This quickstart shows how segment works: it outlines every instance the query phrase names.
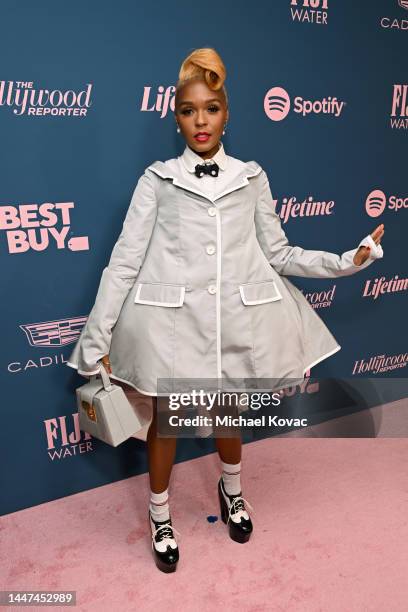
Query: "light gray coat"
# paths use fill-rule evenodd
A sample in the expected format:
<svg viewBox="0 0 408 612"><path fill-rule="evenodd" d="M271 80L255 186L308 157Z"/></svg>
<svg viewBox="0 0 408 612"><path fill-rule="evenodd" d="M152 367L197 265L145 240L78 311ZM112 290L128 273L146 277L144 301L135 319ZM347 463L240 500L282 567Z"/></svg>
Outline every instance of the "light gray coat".
<svg viewBox="0 0 408 612"><path fill-rule="evenodd" d="M182 176L179 157L149 165L136 185L121 233L113 249L108 265L104 268L94 305L67 364L85 376L99 371L98 360L109 352L113 379L126 382L143 394L157 396L157 378L175 380L171 391L185 390L179 379L222 379L226 388L234 388L234 379L250 379L249 388L277 389L303 379L308 369L342 348L299 289L285 275L320 278L332 278L350 275L366 268L384 254L369 235L359 243L372 246L369 259L358 268L352 262L358 246L341 255L289 245L279 217L275 210L267 174L256 161L245 162L229 156L228 164L233 164L233 178L227 188L212 201L193 181ZM266 385L263 379L273 379L276 383Z"/></svg>

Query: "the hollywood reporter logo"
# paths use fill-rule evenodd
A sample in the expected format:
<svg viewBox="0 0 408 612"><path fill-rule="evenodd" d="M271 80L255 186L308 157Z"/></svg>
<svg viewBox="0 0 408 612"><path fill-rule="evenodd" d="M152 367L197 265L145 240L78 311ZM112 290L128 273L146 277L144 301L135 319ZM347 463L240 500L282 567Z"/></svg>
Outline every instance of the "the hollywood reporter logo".
<svg viewBox="0 0 408 612"><path fill-rule="evenodd" d="M321 114L326 114L336 118L340 116L346 103L344 101L340 101L335 97L328 96L320 100L309 100L305 99L300 96L296 96L293 100L293 112L300 114L304 117L312 114L316 115ZM291 100L289 94L284 88L276 86L268 90L264 98L264 110L269 119L273 121L280 121L286 118L291 108Z"/></svg>
<svg viewBox="0 0 408 612"><path fill-rule="evenodd" d="M75 91L71 89L65 91L58 89L51 90L43 88L36 88L32 81L8 81L0 80L0 106L12 108L15 115L48 116L48 115L68 117L75 116L81 117L86 116L89 108L92 104L91 99L92 84L88 83L86 89L79 91Z"/></svg>
<svg viewBox="0 0 408 612"><path fill-rule="evenodd" d="M16 206L10 205L0 206L0 230L5 233L7 245L9 253L23 253L31 250L36 251L45 251L51 243L55 243L58 249L68 248L73 251L82 250L89 250L89 242L87 236L74 237L67 239L71 226L71 216L70 212L74 207L74 202L56 202L58 203L24 204Z"/></svg>

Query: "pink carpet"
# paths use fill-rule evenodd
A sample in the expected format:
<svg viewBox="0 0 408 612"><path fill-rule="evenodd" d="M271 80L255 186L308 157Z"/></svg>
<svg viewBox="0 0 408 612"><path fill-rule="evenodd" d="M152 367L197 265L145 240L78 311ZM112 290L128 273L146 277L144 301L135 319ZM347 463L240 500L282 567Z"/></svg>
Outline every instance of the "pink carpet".
<svg viewBox="0 0 408 612"><path fill-rule="evenodd" d="M77 590L77 610L120 611L135 610L230 611L375 612L408 610L408 586L406 578L408 563L408 439L318 439L281 437L243 445L243 496L253 505L254 534L247 544L238 544L229 539L226 527L220 519L214 523L207 522L207 515L219 514L216 486L219 473L219 456L214 454L174 466L170 488L170 499L173 523L179 532L180 561L176 573L164 575L154 565L147 522L148 478L146 474L1 517L1 589Z"/></svg>

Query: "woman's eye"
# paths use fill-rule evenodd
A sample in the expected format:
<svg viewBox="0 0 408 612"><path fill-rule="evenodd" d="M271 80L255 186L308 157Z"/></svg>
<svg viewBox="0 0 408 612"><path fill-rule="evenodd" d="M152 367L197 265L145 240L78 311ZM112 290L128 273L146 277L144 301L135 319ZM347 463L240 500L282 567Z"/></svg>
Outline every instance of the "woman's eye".
<svg viewBox="0 0 408 612"><path fill-rule="evenodd" d="M215 105L211 105L213 106L208 107L208 109L211 113L215 113L219 111L219 107ZM191 108L187 109L183 109L181 112L181 114L185 115L189 115L192 110Z"/></svg>

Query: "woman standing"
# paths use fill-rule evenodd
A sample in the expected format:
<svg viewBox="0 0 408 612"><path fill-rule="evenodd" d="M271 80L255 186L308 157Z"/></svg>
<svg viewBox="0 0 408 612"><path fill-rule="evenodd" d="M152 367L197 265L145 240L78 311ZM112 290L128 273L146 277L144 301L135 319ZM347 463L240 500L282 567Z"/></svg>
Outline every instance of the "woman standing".
<svg viewBox="0 0 408 612"><path fill-rule="evenodd" d="M109 265L104 269L96 301L68 363L85 376L99 371L100 359L112 378L152 397L152 412L147 437L150 485L149 518L155 562L162 571L175 571L180 554L170 514L168 488L176 450L176 438L157 438L157 379L208 378L222 379L232 384L234 379L279 380L281 388L302 380L306 370L342 348L300 291L285 276L328 278L350 275L365 268L383 254L380 241L384 233L383 223L362 240L358 246L342 254L308 250L289 245L275 209L266 173L256 161L244 162L227 154L221 141L229 120L228 100L224 84L226 69L218 53L212 48L195 49L182 63L176 88L174 116L177 130L187 142L183 154L164 162L157 161L148 167L136 186L121 234L112 252ZM215 438L222 471L218 486L221 515L233 540L242 543L249 540L253 527L241 490L241 438L237 437Z"/></svg>

